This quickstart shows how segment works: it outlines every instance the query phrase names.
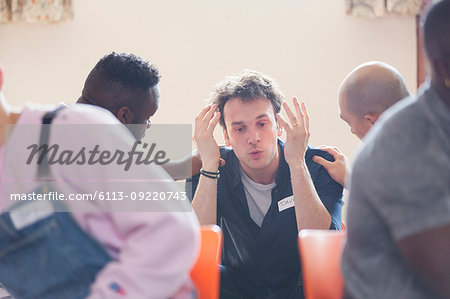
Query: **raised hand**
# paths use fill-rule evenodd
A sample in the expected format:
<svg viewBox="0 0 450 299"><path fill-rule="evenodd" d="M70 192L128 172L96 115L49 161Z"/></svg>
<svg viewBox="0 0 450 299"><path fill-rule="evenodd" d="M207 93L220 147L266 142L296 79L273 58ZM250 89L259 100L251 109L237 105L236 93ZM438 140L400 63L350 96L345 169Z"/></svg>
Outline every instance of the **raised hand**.
<svg viewBox="0 0 450 299"><path fill-rule="evenodd" d="M282 118L280 114L277 114L277 119L286 132L287 136L284 150L286 162L291 166L297 163L305 163L304 159L310 135L309 126L309 116L304 102L300 104L297 98L293 97L293 102L295 109L295 114L291 109L286 102L283 102L283 107L287 114L289 119L289 123Z"/></svg>
<svg viewBox="0 0 450 299"><path fill-rule="evenodd" d="M208 105L199 113L195 119L195 124L194 135L193 139L201 157L203 168L208 171L216 172L219 166L220 156L219 148L215 139L213 135L214 130L220 118L220 112L216 112L216 105Z"/></svg>

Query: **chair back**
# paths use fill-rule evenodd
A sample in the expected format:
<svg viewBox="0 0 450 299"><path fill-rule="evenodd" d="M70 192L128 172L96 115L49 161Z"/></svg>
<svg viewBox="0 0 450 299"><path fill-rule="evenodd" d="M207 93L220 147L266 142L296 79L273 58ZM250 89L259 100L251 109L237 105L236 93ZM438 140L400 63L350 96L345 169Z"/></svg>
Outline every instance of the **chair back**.
<svg viewBox="0 0 450 299"><path fill-rule="evenodd" d="M301 260L304 290L306 299L341 299L343 295L343 288L344 282L341 270L341 259L343 247L346 239L346 231L315 230L305 229L300 231L298 241Z"/></svg>
<svg viewBox="0 0 450 299"><path fill-rule="evenodd" d="M191 272L191 277L197 288L198 296L199 299L219 299L220 271L219 265L221 261L222 245L222 230L216 225L203 225L201 228L201 244L199 256Z"/></svg>

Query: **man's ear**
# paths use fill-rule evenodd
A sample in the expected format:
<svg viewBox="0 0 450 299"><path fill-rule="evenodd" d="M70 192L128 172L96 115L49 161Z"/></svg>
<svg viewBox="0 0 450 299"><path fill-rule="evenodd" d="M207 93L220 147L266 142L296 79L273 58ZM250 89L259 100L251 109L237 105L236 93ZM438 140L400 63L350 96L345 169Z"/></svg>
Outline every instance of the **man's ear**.
<svg viewBox="0 0 450 299"><path fill-rule="evenodd" d="M368 121L373 125L378 119L380 115L381 114L377 114L369 113L364 116L364 119Z"/></svg>
<svg viewBox="0 0 450 299"><path fill-rule="evenodd" d="M283 131L283 127L281 126L279 122L276 122L277 126L277 136L280 137L281 137Z"/></svg>
<svg viewBox="0 0 450 299"><path fill-rule="evenodd" d="M231 146L230 140L229 139L227 131L224 127L223 129L223 133L226 146Z"/></svg>
<svg viewBox="0 0 450 299"><path fill-rule="evenodd" d="M130 108L127 106L122 106L118 111L116 116L121 123L126 125L127 124L131 124L133 119L134 119L134 115Z"/></svg>

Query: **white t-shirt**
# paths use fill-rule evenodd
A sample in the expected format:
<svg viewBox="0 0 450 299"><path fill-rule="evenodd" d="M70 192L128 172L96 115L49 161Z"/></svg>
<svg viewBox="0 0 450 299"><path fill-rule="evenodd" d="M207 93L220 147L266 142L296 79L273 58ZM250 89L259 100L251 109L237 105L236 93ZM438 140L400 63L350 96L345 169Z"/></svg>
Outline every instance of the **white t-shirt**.
<svg viewBox="0 0 450 299"><path fill-rule="evenodd" d="M246 197L248 205L249 211L250 216L255 223L260 227L261 227L265 216L270 207L272 200L271 191L277 184L274 182L270 184L260 184L255 182L249 177L245 173L241 167L241 180L243 184Z"/></svg>

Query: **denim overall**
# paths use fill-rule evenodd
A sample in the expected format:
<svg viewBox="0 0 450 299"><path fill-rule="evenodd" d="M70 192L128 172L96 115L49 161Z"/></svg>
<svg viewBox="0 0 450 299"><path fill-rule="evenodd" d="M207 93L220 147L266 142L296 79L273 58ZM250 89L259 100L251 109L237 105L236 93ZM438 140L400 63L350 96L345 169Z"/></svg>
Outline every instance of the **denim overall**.
<svg viewBox="0 0 450 299"><path fill-rule="evenodd" d="M59 299L84 298L88 296L91 285L95 279L96 275L111 259L101 245L82 230L69 212L54 212L30 225L17 229L11 216L17 205L0 215L0 282L15 299ZM38 179L45 178L51 178L49 166L45 161L38 166ZM43 126L39 143L44 144L48 143L49 126ZM58 110L47 113L43 118L43 124L50 124ZM41 187L34 192L47 192L51 190L51 184L43 182ZM33 204L33 202L23 201L18 206Z"/></svg>

